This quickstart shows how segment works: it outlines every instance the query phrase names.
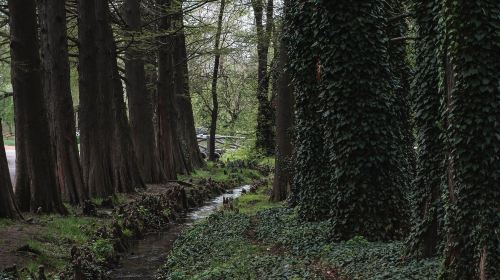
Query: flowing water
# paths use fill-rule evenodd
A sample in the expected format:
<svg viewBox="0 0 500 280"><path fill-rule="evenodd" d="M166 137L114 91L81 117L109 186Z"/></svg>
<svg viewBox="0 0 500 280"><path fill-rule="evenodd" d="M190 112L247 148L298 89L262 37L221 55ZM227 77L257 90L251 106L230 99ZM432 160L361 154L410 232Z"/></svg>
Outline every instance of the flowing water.
<svg viewBox="0 0 500 280"><path fill-rule="evenodd" d="M202 206L184 214L164 232L157 233L148 235L144 238L134 242L131 249L126 254L121 257L121 266L111 272L111 279L117 279L134 280L138 279L145 280L153 279L158 268L166 262L169 253L172 248L174 241L181 235L183 231L191 226L195 222L206 218L216 211L222 206L224 198L236 198L240 196L244 190L248 191L251 186L246 185L238 188L234 189L207 202Z"/></svg>

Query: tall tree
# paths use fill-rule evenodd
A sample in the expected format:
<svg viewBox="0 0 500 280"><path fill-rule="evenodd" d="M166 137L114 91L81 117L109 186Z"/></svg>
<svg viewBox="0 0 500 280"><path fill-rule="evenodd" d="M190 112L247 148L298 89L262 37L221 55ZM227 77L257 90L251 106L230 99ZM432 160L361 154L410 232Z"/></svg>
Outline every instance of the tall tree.
<svg viewBox="0 0 500 280"><path fill-rule="evenodd" d="M252 0L252 8L253 6L257 35L258 70L257 98L258 103L256 138L256 147L268 154L272 154L275 148L274 143L273 118L273 109L270 101L269 100L269 88L270 80L268 68L268 64L269 48L271 40L274 23L274 4L273 0L268 0L267 5L265 5L264 0ZM264 26L264 13L266 16L266 21Z"/></svg>
<svg viewBox="0 0 500 280"><path fill-rule="evenodd" d="M280 44L279 59L276 70L280 73L277 82L277 98L276 121L276 158L275 175L273 185L273 190L271 196L271 200L276 201L282 201L286 199L290 192L292 180L292 165L291 163L293 150L292 139L292 131L294 120L294 105L293 90L291 86L291 78L287 68L289 62L288 57L286 40L283 37ZM284 10L285 22L287 17L289 1L284 0Z"/></svg>
<svg viewBox="0 0 500 280"><path fill-rule="evenodd" d="M79 47L80 101L80 113L82 169L91 196L107 196L117 192L133 192L135 188L143 187L143 183L137 164L123 97L123 89L116 59L116 48L110 23L108 1L92 1L84 0L79 2Z"/></svg>
<svg viewBox="0 0 500 280"><path fill-rule="evenodd" d="M184 152L191 168L199 168L204 166L204 162L200 151L198 141L197 141L194 117L189 84L188 67L188 60L186 44L186 38L183 21L184 17L182 6L182 1L178 1L175 5L175 12L173 25L175 29L174 39L175 43L174 52L174 87L176 92L175 96L177 111L179 126L178 124L179 135Z"/></svg>
<svg viewBox="0 0 500 280"><path fill-rule="evenodd" d="M290 64L294 69L294 85L298 83L299 75L312 75L302 70L304 66L315 67L317 86L308 81L309 89L299 85L297 93L297 163L301 167L310 162L313 166L296 172L297 188L306 188L299 192L300 215L306 218L329 217L335 221L332 229L334 238L344 240L360 235L372 240L398 239L404 236L406 226L405 199L401 188L403 177L398 160L400 152L399 128L393 127L391 105L393 88L387 48L388 40L385 30L385 16L382 12L383 1L311 1L295 3L294 12L296 19L293 27L293 49L303 54L295 54ZM312 149L301 134L313 130L301 124L307 120L315 129L312 135L321 147ZM311 184L303 179L311 177L312 168L316 174L322 174ZM302 105L303 100L316 103L316 107ZM325 154L326 158L315 159L322 156L317 150ZM311 100L313 95L317 100Z"/></svg>
<svg viewBox="0 0 500 280"><path fill-rule="evenodd" d="M443 63L441 70L443 97L447 109L443 112L446 143L447 167L445 194L445 220L447 241L445 251L445 259L441 279L500 279L500 241L498 237L500 221L499 211L500 207L500 139L499 135L500 125L500 89L499 84L500 58L500 3L494 0L472 1L444 1L441 18L443 39L440 50L444 50Z"/></svg>
<svg viewBox="0 0 500 280"><path fill-rule="evenodd" d="M177 173L188 173L189 167L182 150L178 135L176 119L174 79L174 73L173 52L174 40L172 40L172 2L169 0L157 0L157 4L160 11L160 19L158 25L159 32L164 34L158 38L158 74L157 97L157 116L158 120L157 127L157 140L160 153L160 157L167 179L175 179Z"/></svg>
<svg viewBox="0 0 500 280"><path fill-rule="evenodd" d="M109 81L98 83L98 53L97 42L98 36L96 31L98 27L96 15L96 0L79 0L78 6L79 66L79 87L80 105L79 110L81 154L82 166L84 181L87 186L91 196L108 196L114 193L112 178L112 171L113 169L109 152L112 147L110 145L110 139L112 139L112 115L110 95L102 91L102 84L111 83ZM100 68L111 66L99 64Z"/></svg>
<svg viewBox="0 0 500 280"><path fill-rule="evenodd" d="M14 195L13 189L8 166L8 163L5 150L3 136L0 139L0 218L21 218L21 214ZM3 135L2 128L0 124L0 135ZM0 122L1 123L1 118Z"/></svg>
<svg viewBox="0 0 500 280"><path fill-rule="evenodd" d="M128 33L131 38L131 45L127 48L125 65L126 89L128 100L131 132L140 171L145 183L157 183L165 180L165 176L161 167L158 151L156 145L153 122L153 116L152 95L147 91L143 55L139 49L140 42L136 38L141 36L141 9L139 0L125 0L125 17Z"/></svg>
<svg viewBox="0 0 500 280"><path fill-rule="evenodd" d="M220 61L221 55L220 50L222 27L224 16L225 0L221 0L217 24L217 30L215 39L214 54L215 54L214 61L211 89L212 103L210 133L209 141L208 145L209 155L208 157L210 161L216 161L215 150L216 134L217 124L217 120L219 112L219 105L217 93L217 88L219 72Z"/></svg>
<svg viewBox="0 0 500 280"><path fill-rule="evenodd" d="M413 213L412 228L409 240L409 252L418 257L429 257L436 254L440 240L440 223L439 214L441 207L441 178L444 171L442 164L444 158L442 138L440 139L441 130L440 123L440 102L438 74L440 60L438 58L438 24L437 20L438 12L438 3L434 1L419 1L414 2L417 33L418 39L415 44L416 54L416 64L412 87L414 118L414 127L416 135L416 168L412 191L414 196L412 208Z"/></svg>
<svg viewBox="0 0 500 280"><path fill-rule="evenodd" d="M332 195L332 188L327 183L328 166L326 154L327 150L322 132L322 124L320 110L321 99L319 94L321 81L319 77L321 72L316 55L321 52L314 36L310 36L318 29L314 22L318 10L316 4L311 1L306 1L303 5L299 5L299 1L290 0L288 27L285 30L285 38L288 44L289 52L289 69L294 90L296 108L295 117L296 121L295 128L295 172L291 197L291 205L299 207L301 217L310 220L320 220L328 217L331 202L329 199ZM304 34L304 36L297 36L297 34Z"/></svg>
<svg viewBox="0 0 500 280"><path fill-rule="evenodd" d="M70 72L68 54L65 0L40 0L38 4L39 9L41 48L45 99L47 103L52 144L55 155L56 173L58 185L63 199L73 204L82 203L88 196L83 181L77 144L73 104L70 87Z"/></svg>
<svg viewBox="0 0 500 280"><path fill-rule="evenodd" d="M28 207L32 211L51 213L67 213L66 209L63 204L57 186L57 182L51 145L49 127L43 95L40 67L39 46L37 32L36 3L32 0L10 0L8 4L10 16L10 32L11 42L10 46L11 60L11 76L14 93L16 120L16 130L24 137L16 144L16 153L21 159L24 164L17 167L27 168L16 175L28 177L19 180L25 182L21 187L29 186L29 190L23 188L22 193L29 193L29 202L23 201L21 205ZM26 194L22 199L28 199Z"/></svg>
<svg viewBox="0 0 500 280"><path fill-rule="evenodd" d="M111 18L108 1L96 1L96 11L98 26L98 59L104 67L99 68L98 82L102 91L101 94L106 95L110 95L112 116L111 117L112 132L113 132L110 145L113 148L109 151L112 161L113 187L115 192L129 193L135 191L135 188L143 188L144 186L137 163L136 155L131 135L129 122L128 122L126 106L124 100L124 93L121 79L118 68L117 59L117 50L113 32L111 26Z"/></svg>

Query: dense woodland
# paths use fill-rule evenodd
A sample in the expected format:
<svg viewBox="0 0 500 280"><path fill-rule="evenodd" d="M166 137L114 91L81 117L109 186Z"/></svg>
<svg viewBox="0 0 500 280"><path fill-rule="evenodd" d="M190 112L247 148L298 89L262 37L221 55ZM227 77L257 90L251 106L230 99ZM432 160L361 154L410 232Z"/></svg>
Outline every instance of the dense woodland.
<svg viewBox="0 0 500 280"><path fill-rule="evenodd" d="M73 207L85 208L93 199L140 192L154 185L167 185L221 160L216 140L220 134L245 137L250 154L275 158L269 199L296 211L300 222L327 223L328 240L334 243L362 237L369 242L404 242L403 260L439 259L439 280L500 279L500 2L496 0L371 0L367 1L291 0L0 0L0 105L4 137L0 146L0 217L20 221L31 215L68 214ZM11 181L5 147L15 144L15 181ZM208 133L206 151L200 150L197 135L201 127Z"/></svg>

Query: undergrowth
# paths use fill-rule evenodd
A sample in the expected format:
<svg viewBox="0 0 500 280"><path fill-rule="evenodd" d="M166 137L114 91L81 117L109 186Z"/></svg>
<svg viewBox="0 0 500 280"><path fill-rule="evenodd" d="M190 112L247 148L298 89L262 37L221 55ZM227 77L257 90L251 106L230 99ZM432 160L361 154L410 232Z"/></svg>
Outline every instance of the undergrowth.
<svg viewBox="0 0 500 280"><path fill-rule="evenodd" d="M245 236L251 225L250 216L241 213L229 212L221 212L196 225L176 241L174 248L165 265L158 274L158 279L182 280L187 279L199 280L238 279L318 279L315 275L304 266L299 259L289 256L269 254L267 248L253 243Z"/></svg>

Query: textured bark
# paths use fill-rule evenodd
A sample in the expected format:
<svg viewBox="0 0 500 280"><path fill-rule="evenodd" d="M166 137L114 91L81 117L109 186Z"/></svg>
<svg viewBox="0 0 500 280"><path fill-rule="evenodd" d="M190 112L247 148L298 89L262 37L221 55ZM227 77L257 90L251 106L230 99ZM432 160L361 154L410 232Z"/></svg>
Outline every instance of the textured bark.
<svg viewBox="0 0 500 280"><path fill-rule="evenodd" d="M153 118L152 95L147 91L143 57L141 52L137 48L137 42L132 42L132 45L127 49L125 65L126 75L126 90L128 98L129 112L131 132L139 168L143 179L145 183L157 183L165 181L165 176L161 167L159 156L155 141L153 122ZM140 0L127 0L125 3L125 18L127 25L127 29L130 33L131 39L134 40L135 35L141 34L141 25Z"/></svg>
<svg viewBox="0 0 500 280"><path fill-rule="evenodd" d="M182 7L180 4L175 15L176 33L174 36L175 43L174 54L175 73L174 86L176 93L175 97L176 101L179 126L178 124L179 135L184 152L187 158L188 163L191 168L202 168L205 164L200 151L196 135L195 125L190 93L188 71L188 61L183 21L183 14Z"/></svg>
<svg viewBox="0 0 500 280"><path fill-rule="evenodd" d="M258 104L256 136L256 147L267 154L272 154L275 148L274 143L273 118L273 110L268 96L269 90L269 80L268 65L269 47L274 23L273 16L273 0L268 0L266 10L266 22L265 27L263 22L264 10L264 5L263 0L252 0L252 4L254 11L255 22L257 31L258 74L257 96Z"/></svg>
<svg viewBox="0 0 500 280"><path fill-rule="evenodd" d="M67 212L62 202L57 186L54 163L50 142L49 126L43 96L40 68L39 47L37 36L36 5L34 0L13 0L8 2L10 15L11 55L11 72L12 84L15 97L16 129L24 137L19 139L17 151L23 164L19 166L27 170L19 170L18 176L27 176L19 180L24 183L29 182L29 193L30 200L21 202L26 207L29 203L29 209L34 212L54 213L54 212L63 214ZM29 196L22 195L24 199Z"/></svg>
<svg viewBox="0 0 500 280"><path fill-rule="evenodd" d="M160 153L160 158L167 179L175 179L177 173L187 173L188 169L184 154L183 153L179 139L176 126L175 97L174 85L173 42L172 37L165 35L158 39L159 48L158 53L158 74L157 97L157 110L158 126L157 128L158 146ZM171 9L171 4L170 0L157 0L157 3L161 9L162 13L158 28L160 32L167 32L172 26L172 17L166 13Z"/></svg>
<svg viewBox="0 0 500 280"><path fill-rule="evenodd" d="M219 108L217 92L218 75L219 71L221 53L220 55L220 42L222 30L223 18L224 18L225 0L221 0L221 1L218 19L217 30L215 40L214 52L215 54L211 88L212 104L211 116L210 133L208 148L209 153L208 158L211 162L216 160L215 151L215 146L217 123Z"/></svg>
<svg viewBox="0 0 500 280"><path fill-rule="evenodd" d="M77 144L73 104L70 87L70 73L67 42L65 0L40 0L38 4L41 29L41 41L44 89L44 93L48 108L52 145L55 158L57 182L63 199L73 204L82 203L88 196L83 181Z"/></svg>
<svg viewBox="0 0 500 280"><path fill-rule="evenodd" d="M103 65L102 57L98 58L98 50L96 40L103 35L97 35L96 0L80 0L78 5L79 15L79 92L80 96L79 119L82 169L85 184L87 185L90 196L98 196L103 197L108 196L114 193L112 178L113 168L109 151L112 147L110 141L112 138L112 121L111 96L107 94L110 90L104 91L102 87L107 85L112 81L98 82L98 69L107 68L111 67L108 65Z"/></svg>
<svg viewBox="0 0 500 280"><path fill-rule="evenodd" d="M8 164L4 144L3 137L0 137L0 218L10 218L14 219L18 218L22 218L19 208L15 199L14 193L9 171ZM2 127L0 124L0 135L3 135ZM1 124L1 118L0 121Z"/></svg>
<svg viewBox="0 0 500 280"><path fill-rule="evenodd" d="M98 81L102 88L101 96L109 94L111 98L112 123L113 141L110 145L113 148L110 150L113 169L113 187L115 192L127 193L134 192L136 188L143 188L144 184L140 174L130 131L130 126L128 122L123 88L118 69L116 47L113 34L110 23L110 18L108 2L97 0L96 6L97 10L98 29L101 36L98 40L98 49L103 50L99 53L102 63L107 67L99 67L100 73Z"/></svg>
<svg viewBox="0 0 500 280"><path fill-rule="evenodd" d="M110 24L108 1L92 1L82 0L79 5L80 15L79 25L80 31L80 109L82 157L83 173L91 196L107 196L116 192L132 192L137 188L144 187L137 165L123 98L123 90L118 71L116 56L116 48Z"/></svg>
<svg viewBox="0 0 500 280"><path fill-rule="evenodd" d="M280 45L279 58L277 69L280 74L276 84L277 98L276 121L276 158L275 175L273 184L273 188L271 196L271 200L276 202L285 200L290 192L293 177L291 173L292 167L291 161L293 151L292 138L292 131L294 120L294 105L293 90L291 86L291 78L285 66L289 64L287 51L286 42L283 38ZM285 1L285 15L286 13L286 6L288 1Z"/></svg>

